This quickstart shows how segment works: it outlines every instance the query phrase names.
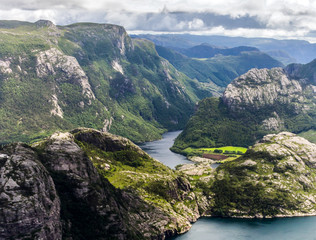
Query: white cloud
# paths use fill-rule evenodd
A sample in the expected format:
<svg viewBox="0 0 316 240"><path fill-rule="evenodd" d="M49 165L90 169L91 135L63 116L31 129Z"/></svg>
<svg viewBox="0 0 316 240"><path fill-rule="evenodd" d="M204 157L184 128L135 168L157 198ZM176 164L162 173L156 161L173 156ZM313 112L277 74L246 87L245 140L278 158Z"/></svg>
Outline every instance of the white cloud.
<svg viewBox="0 0 316 240"><path fill-rule="evenodd" d="M309 32L316 31L316 0L245 0L171 0L157 0L153 1L143 0L66 0L1 0L0 11L0 19L11 19L31 21L35 21L39 19L48 19L57 24L63 25L81 21L100 22L104 22L118 24L123 26L129 30L164 31L190 31L219 32L216 34L246 34L246 36L258 34L258 36L267 35L277 38L291 36L301 38L308 35ZM200 15L207 12L212 13L212 16L218 16L225 22L221 23L217 22L212 25L212 19L204 19ZM176 15L172 13L176 11L179 12L183 11L189 13L186 15ZM231 27L228 26L234 18L238 24L231 24ZM169 11L162 12L165 7ZM256 25L260 25L261 29Z"/></svg>
<svg viewBox="0 0 316 240"><path fill-rule="evenodd" d="M199 30L205 27L203 20L196 18L192 19L194 20L188 22L188 28L194 30Z"/></svg>

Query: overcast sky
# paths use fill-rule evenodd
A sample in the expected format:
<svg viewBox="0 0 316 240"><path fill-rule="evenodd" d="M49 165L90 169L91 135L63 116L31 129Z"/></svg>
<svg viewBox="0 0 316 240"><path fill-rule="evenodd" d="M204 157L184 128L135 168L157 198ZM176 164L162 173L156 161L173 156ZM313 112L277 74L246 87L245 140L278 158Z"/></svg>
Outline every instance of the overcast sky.
<svg viewBox="0 0 316 240"><path fill-rule="evenodd" d="M14 19L34 22L40 19L47 19L52 21L56 24L63 25L83 21L118 24L123 26L131 33L158 32L170 32L200 34L211 34L233 36L258 37L272 37L282 39L288 38L303 39L316 42L316 0L157 0L153 1L149 0L0 0L0 19Z"/></svg>

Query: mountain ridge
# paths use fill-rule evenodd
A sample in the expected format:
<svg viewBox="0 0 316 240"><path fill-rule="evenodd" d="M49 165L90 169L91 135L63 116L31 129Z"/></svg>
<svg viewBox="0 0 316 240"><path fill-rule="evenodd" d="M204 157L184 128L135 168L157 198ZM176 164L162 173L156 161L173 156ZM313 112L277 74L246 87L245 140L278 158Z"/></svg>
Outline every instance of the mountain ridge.
<svg viewBox="0 0 316 240"><path fill-rule="evenodd" d="M29 23L13 21L3 21L2 25L8 28L0 30L2 41L0 45L0 88L1 95L0 124L4 130L0 136L0 142L4 143L12 141L28 141L48 135L58 129L70 129L80 126L92 127L126 136L136 142L158 139L164 131L182 128L192 112L196 101L203 97L212 95L203 86L179 72L163 58L159 57L152 43L146 40L132 40L123 27L109 24L79 23L66 26L56 26L47 20L42 20L35 23Z"/></svg>
<svg viewBox="0 0 316 240"><path fill-rule="evenodd" d="M231 83L227 87L223 95L219 100L206 98L199 103L199 107L195 114L189 121L185 129L176 140L173 150L178 151L187 147L205 147L236 146L242 146L247 147L254 144L254 142L269 133L276 133L282 131L290 131L296 133L307 131L316 127L316 101L315 96L316 88L314 84L314 75L311 70L308 75L303 69L313 69L314 61L304 65L290 65L284 69L280 68L264 69L253 69L237 78Z"/></svg>

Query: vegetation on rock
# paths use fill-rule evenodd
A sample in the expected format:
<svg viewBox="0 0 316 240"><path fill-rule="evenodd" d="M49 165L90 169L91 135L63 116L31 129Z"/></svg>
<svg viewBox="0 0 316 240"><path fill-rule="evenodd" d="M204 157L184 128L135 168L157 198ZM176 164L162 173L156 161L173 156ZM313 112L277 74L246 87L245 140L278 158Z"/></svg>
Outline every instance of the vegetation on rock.
<svg viewBox="0 0 316 240"><path fill-rule="evenodd" d="M247 73L235 79L226 89L222 97L218 99L214 98L208 98L201 100L195 113L191 118L183 131L176 140L172 150L180 152L189 147L199 148L204 147L239 146L247 147L252 145L259 139L269 133L275 133L286 130L296 133L304 132L315 128L316 124L316 104L314 79L310 76L302 76L300 72L301 68L308 67L309 63L296 68L288 66L285 70L280 68L266 69L252 69Z"/></svg>
<svg viewBox="0 0 316 240"><path fill-rule="evenodd" d="M35 140L51 134L58 129L67 130L80 126L89 127L122 135L136 142L158 139L165 130L182 129L193 111L195 102L203 97L212 95L202 85L179 72L156 52L154 44L146 40L132 39L128 36L123 27L106 24L80 23L67 26L56 26L48 21L41 21L34 23L29 23L14 21L3 21L0 25L0 94L0 125L2 130L0 134L0 143Z"/></svg>

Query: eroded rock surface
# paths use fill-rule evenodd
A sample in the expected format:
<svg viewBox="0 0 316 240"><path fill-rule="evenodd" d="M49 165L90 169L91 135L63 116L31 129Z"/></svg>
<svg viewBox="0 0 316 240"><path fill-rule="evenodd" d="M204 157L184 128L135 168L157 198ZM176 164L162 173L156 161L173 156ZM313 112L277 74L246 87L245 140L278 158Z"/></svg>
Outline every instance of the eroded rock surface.
<svg viewBox="0 0 316 240"><path fill-rule="evenodd" d="M260 142L256 144L242 157L232 162L222 164L217 170L216 180L212 188L215 194L215 205L213 210L215 215L247 217L295 216L316 215L316 187L315 183L316 165L316 145L309 142L307 140L289 132L280 132L282 133L266 135Z"/></svg>
<svg viewBox="0 0 316 240"><path fill-rule="evenodd" d="M31 146L20 144L6 145L0 152L0 176L1 182L0 207L0 238L9 239L74 239L78 238L89 239L161 239L188 231L192 223L210 209L207 200L199 193L194 193L191 184L187 179L153 159L130 141L121 137L87 128L81 128L65 133L57 132L46 139Z"/></svg>
<svg viewBox="0 0 316 240"><path fill-rule="evenodd" d="M60 219L60 200L55 188L54 182L48 172L39 161L36 152L26 145L22 144L13 144L5 147L0 151L0 230L0 239L46 239L57 240L62 238L62 227Z"/></svg>

